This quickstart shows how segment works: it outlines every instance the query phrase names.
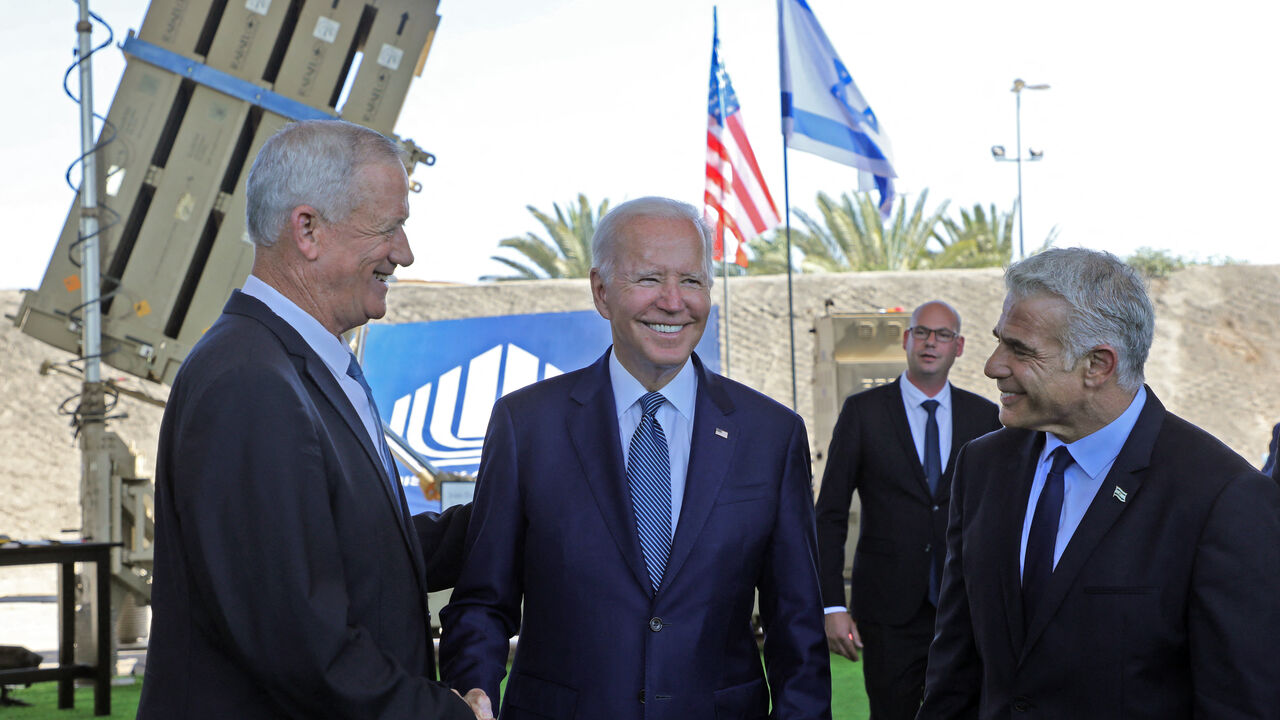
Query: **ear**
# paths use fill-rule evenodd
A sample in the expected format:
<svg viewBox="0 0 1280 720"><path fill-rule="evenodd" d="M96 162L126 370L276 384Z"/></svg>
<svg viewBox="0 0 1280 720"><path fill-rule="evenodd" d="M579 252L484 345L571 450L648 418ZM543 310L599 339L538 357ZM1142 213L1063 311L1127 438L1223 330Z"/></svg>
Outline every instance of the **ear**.
<svg viewBox="0 0 1280 720"><path fill-rule="evenodd" d="M904 350L907 350L908 341L911 333L910 327L909 329L904 330L902 336L902 346Z"/></svg>
<svg viewBox="0 0 1280 720"><path fill-rule="evenodd" d="M1084 381L1086 386L1096 388L1101 387L1115 378L1118 367L1118 353L1115 348L1103 343L1087 352L1081 361L1084 365Z"/></svg>
<svg viewBox="0 0 1280 720"><path fill-rule="evenodd" d="M959 358L959 357L963 355L964 347L964 336L958 334L955 339L955 357Z"/></svg>
<svg viewBox="0 0 1280 720"><path fill-rule="evenodd" d="M317 234L322 222L320 214L314 207L307 205L301 205L294 208L289 216L288 233L288 238L306 259L313 261L318 258L320 251L320 240Z"/></svg>
<svg viewBox="0 0 1280 720"><path fill-rule="evenodd" d="M590 281L594 303L600 315L607 320L611 319L609 310L606 301L606 287L602 277L597 269L593 268L590 272Z"/></svg>

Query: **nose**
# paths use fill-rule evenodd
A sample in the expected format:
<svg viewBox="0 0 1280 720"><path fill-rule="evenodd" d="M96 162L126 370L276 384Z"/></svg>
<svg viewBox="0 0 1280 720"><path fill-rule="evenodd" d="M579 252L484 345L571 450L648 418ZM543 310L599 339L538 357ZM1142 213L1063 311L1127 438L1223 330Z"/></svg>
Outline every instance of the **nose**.
<svg viewBox="0 0 1280 720"><path fill-rule="evenodd" d="M1003 356L1003 346L997 345L989 357L984 365L984 374L988 377L996 380L1006 377L1010 374L1006 363Z"/></svg>
<svg viewBox="0 0 1280 720"><path fill-rule="evenodd" d="M402 227L397 232L392 244L391 252L389 253L388 258L391 262L399 266L406 267L410 265L414 262L414 256L409 244L406 233Z"/></svg>
<svg viewBox="0 0 1280 720"><path fill-rule="evenodd" d="M679 283L679 279L673 279L662 283L657 303L657 307L665 312L674 313L678 312L684 308L684 300Z"/></svg>

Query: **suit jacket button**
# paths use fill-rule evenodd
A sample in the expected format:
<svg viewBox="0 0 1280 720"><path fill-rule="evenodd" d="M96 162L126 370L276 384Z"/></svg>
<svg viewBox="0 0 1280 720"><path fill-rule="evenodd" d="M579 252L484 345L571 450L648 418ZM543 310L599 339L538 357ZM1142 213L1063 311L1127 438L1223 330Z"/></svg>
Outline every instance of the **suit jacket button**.
<svg viewBox="0 0 1280 720"><path fill-rule="evenodd" d="M927 552L931 552L931 544L926 544L924 547L924 552L929 553Z"/></svg>
<svg viewBox="0 0 1280 720"><path fill-rule="evenodd" d="M640 703L643 704L645 703L645 692L643 689L639 692L639 696L638 698Z"/></svg>
<svg viewBox="0 0 1280 720"><path fill-rule="evenodd" d="M1031 704L1024 698L1015 698L1013 705L1013 709L1018 712L1028 712L1031 708Z"/></svg>
<svg viewBox="0 0 1280 720"><path fill-rule="evenodd" d="M939 511L940 507L939 505L933 505L932 507L932 511L935 512Z"/></svg>
<svg viewBox="0 0 1280 720"><path fill-rule="evenodd" d="M658 632L662 630L664 625L663 621L657 617L653 617L649 622L649 626L650 630L654 632Z"/></svg>

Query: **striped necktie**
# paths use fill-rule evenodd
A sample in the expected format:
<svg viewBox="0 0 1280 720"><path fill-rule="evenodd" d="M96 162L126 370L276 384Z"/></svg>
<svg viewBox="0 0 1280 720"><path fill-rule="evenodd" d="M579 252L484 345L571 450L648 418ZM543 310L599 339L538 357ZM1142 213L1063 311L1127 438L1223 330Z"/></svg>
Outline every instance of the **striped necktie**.
<svg viewBox="0 0 1280 720"><path fill-rule="evenodd" d="M666 400L659 392L650 392L640 399L643 415L630 441L627 466L627 474L639 538L654 594L661 585L671 545L671 472L667 441L663 430L656 417L657 410Z"/></svg>

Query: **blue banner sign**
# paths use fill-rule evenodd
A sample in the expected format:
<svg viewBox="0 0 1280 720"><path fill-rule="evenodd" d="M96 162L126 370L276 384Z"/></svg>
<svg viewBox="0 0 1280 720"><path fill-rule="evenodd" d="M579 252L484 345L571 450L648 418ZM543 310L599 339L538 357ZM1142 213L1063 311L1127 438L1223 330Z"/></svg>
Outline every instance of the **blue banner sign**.
<svg viewBox="0 0 1280 720"><path fill-rule="evenodd" d="M587 366L599 358L612 342L609 323L594 310L465 319L417 323L369 325L362 363L387 427L441 471L475 474L478 468L485 431L494 402L506 394L534 382ZM708 369L719 370L718 307L712 306L706 330L696 350ZM439 503L428 501L417 489L417 479L401 470L412 513L439 509Z"/></svg>

